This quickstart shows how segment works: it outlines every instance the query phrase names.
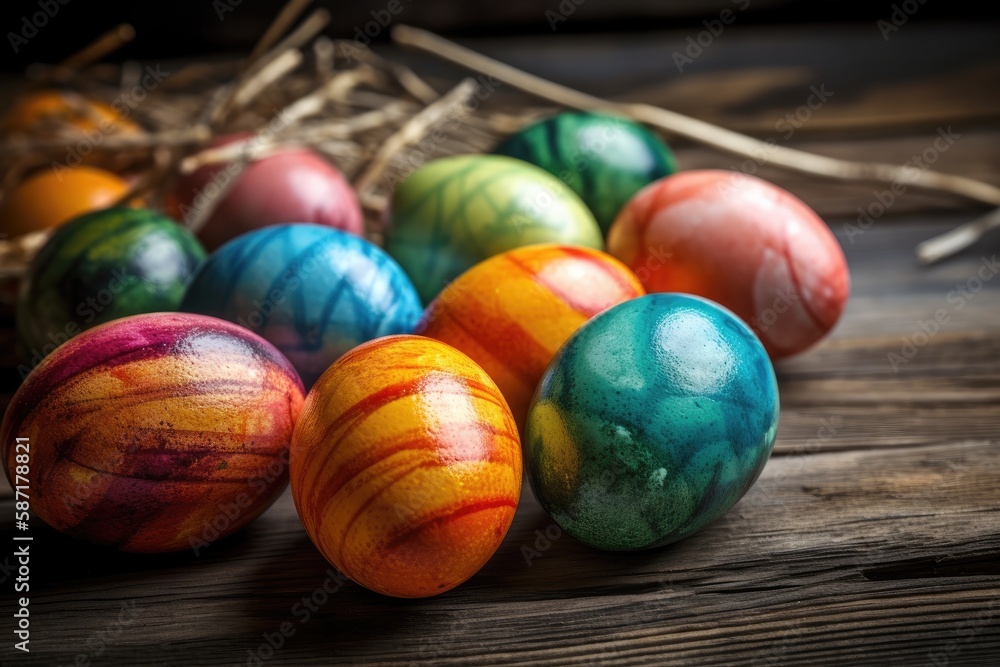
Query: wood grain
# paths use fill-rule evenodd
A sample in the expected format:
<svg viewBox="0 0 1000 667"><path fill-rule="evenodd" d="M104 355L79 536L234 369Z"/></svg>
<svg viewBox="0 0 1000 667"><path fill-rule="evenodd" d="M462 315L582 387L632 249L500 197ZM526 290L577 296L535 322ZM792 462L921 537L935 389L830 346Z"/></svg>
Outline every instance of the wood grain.
<svg viewBox="0 0 1000 667"><path fill-rule="evenodd" d="M913 259L913 245L966 219L970 212L909 194L861 236L849 233L855 207L871 201L871 188L825 185L776 174L777 180L821 209L845 248L853 279L852 299L833 336L808 353L777 366L783 411L775 453L757 484L724 518L682 543L647 553L611 554L592 551L556 530L526 488L514 525L494 559L468 583L438 598L408 602L381 597L350 583L339 584L300 526L288 493L252 527L201 552L152 557L130 556L93 548L33 524L32 653L13 657L8 639L0 649L0 663L11 664L213 665L220 664L329 665L778 665L998 665L1000 657L1000 275L992 276L959 304L948 296L969 281L1000 248L997 237L942 265L920 270ZM802 56L754 56L766 35L723 48L725 67L737 72L762 59L814 72L820 62L847 81L843 118L890 118L915 102L874 90L885 81L896 81L896 91L921 88L967 97L931 105L933 123L947 120L951 103L967 109L1000 109L998 88L955 86L929 56L878 67L879 76L866 83L858 59L849 67L818 51L846 44L832 37L811 49L789 37ZM925 144L934 129L923 121L891 132L878 120L878 137L842 126L808 134L809 144L833 154L894 160ZM980 124L940 162L953 170L1000 183L996 121ZM518 64L548 76L563 70L584 81L617 85L603 69L560 60L556 46L524 51ZM724 112L742 118L738 99L768 99L764 76L722 99L685 100L689 114ZM895 370L890 359L942 308L948 319ZM962 45L942 57L968 77L982 62ZM682 146L681 162L727 167L725 159ZM335 591L305 619L300 601L326 584ZM0 536L10 545L12 505L9 495L0 502ZM17 385L7 347L0 391ZM264 643L284 626L288 635L276 651ZM0 555L0 570L11 565L8 547ZM635 50L663 48L637 39Z"/></svg>
<svg viewBox="0 0 1000 667"><path fill-rule="evenodd" d="M784 664L808 660L813 664L922 664L957 641L952 664L991 664L1000 651L1000 458L997 454L1000 394L996 281L965 306L952 331L935 337L897 374L888 369L884 353L899 345L899 335L855 335L852 320L874 307L889 328L905 331L914 313L888 290L849 310L843 326L815 351L779 366L783 412L776 453L758 483L730 513L698 535L666 549L641 554L603 554L558 533L526 490L514 526L498 553L478 576L452 593L426 601L391 601L347 583L305 623L292 611L296 602L322 585L329 569L302 531L288 494L250 529L201 553L145 558L106 552L36 528L34 569L41 588L31 596L38 645L24 664L72 663L75 649L103 630L113 634L123 605L136 616L100 654L101 663L212 664L241 662L287 620L296 631L268 664L486 664L695 664ZM848 255L861 294L880 272L908 274L908 290L932 305L940 286L933 275L914 268L896 239L937 230L941 224L872 229ZM4 501L5 534L10 535L10 501ZM976 257L955 260L971 274ZM993 313L992 327L984 325L981 310Z"/></svg>

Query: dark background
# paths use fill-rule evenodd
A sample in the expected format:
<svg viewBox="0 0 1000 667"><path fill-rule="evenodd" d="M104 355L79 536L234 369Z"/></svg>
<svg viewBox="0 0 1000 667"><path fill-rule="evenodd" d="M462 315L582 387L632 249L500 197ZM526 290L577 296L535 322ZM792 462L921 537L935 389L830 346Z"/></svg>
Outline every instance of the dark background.
<svg viewBox="0 0 1000 667"><path fill-rule="evenodd" d="M0 28L4 37L0 50L0 71L17 73L32 62L57 62L86 45L97 35L125 20L133 24L138 34L134 43L112 55L112 60L187 57L196 55L240 53L249 49L284 3L280 0L174 0L169 2L68 0L37 34L14 53L7 33L21 33L23 17L39 12L39 1L53 6L61 0L3 0L0 4ZM575 8L570 19L557 25L559 33L632 32L699 27L703 20L716 18L723 9L741 7L747 0L574 0L524 0L503 0L496 2L457 0L399 0L403 8L394 21L420 26L452 36L535 35L553 32L545 11L559 11L560 4ZM899 0L751 0L746 10L737 12L739 26L808 23L872 23L889 17ZM990 24L1000 29L994 3L980 0L925 0L907 21L917 24L951 19ZM327 7L334 16L328 32L332 37L351 37L372 18L371 11L385 10L391 0L318 0L313 7ZM374 41L388 41L388 31L383 29Z"/></svg>

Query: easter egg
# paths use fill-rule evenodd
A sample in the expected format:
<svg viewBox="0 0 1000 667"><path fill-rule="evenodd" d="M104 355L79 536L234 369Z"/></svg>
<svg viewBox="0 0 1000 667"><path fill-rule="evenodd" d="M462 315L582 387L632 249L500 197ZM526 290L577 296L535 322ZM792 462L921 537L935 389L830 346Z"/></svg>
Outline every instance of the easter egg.
<svg viewBox="0 0 1000 667"><path fill-rule="evenodd" d="M434 160L411 174L394 190L385 237L385 247L411 277L424 303L428 303L449 282L478 262L507 250L538 243L557 243L603 249L603 238L594 218L579 198L561 181L539 168L505 156L489 155L466 155Z"/></svg>
<svg viewBox="0 0 1000 667"><path fill-rule="evenodd" d="M39 359L82 330L125 316L178 309L189 281L205 256L203 249L189 232L161 214L143 209L113 208L98 211L78 217L57 230L33 259L21 284L17 309L17 323L22 341L34 359Z"/></svg>
<svg viewBox="0 0 1000 667"><path fill-rule="evenodd" d="M74 537L132 552L165 552L202 547L249 524L278 497L287 484L288 450L295 420L303 402L304 387L288 361L265 340L231 323L190 314L158 313L120 319L86 331L62 346L35 368L12 398L0 429L0 447L8 480L15 485L15 475L24 475L24 455L30 455L31 510L47 524Z"/></svg>
<svg viewBox="0 0 1000 667"><path fill-rule="evenodd" d="M381 594L411 598L435 595L457 586L475 574L497 549L511 524L519 499L522 472L520 446L514 422L501 394L485 372L462 353L438 341L415 336L392 336L365 343L342 357L320 379L307 398L293 436L290 468L293 499L307 534L331 564L355 582Z"/></svg>
<svg viewBox="0 0 1000 667"><path fill-rule="evenodd" d="M363 342L386 335L412 332L422 312L419 299L411 282L396 262L378 247L361 238L332 228L309 224L279 225L251 232L234 239L212 254L195 276L184 300L182 310L220 317L249 328L271 342L291 360L308 388L339 356Z"/></svg>
<svg viewBox="0 0 1000 667"><path fill-rule="evenodd" d="M111 206L127 194L130 188L125 181L111 172L88 166L44 170L32 175L6 194L0 204L0 228L12 237L54 228L82 214Z"/></svg>
<svg viewBox="0 0 1000 667"><path fill-rule="evenodd" d="M177 220L189 221L205 207L214 206L213 212L197 234L208 250L213 250L240 234L274 224L302 222L314 223L361 235L364 229L364 220L356 194L340 172L320 155L308 149L289 147L254 161L235 177L236 181L228 191L222 191L232 177L226 164L207 165L179 178L165 196L165 211ZM247 137L240 135L222 138L212 145L219 147Z"/></svg>
<svg viewBox="0 0 1000 667"><path fill-rule="evenodd" d="M606 232L621 209L636 192L653 181L677 171L676 159L667 145L642 125L623 117L600 113L569 111L553 116L522 129L500 144L493 152L523 160L542 168L559 178L579 195L594 215L602 230Z"/></svg>
<svg viewBox="0 0 1000 667"><path fill-rule="evenodd" d="M502 391L519 427L523 426L530 400L545 369L561 345L588 319L614 305L645 293L633 272L609 255L589 248L544 244L520 248L502 253L477 264L448 285L428 308L417 329L418 333L448 343L465 353L486 371Z"/></svg>
<svg viewBox="0 0 1000 667"><path fill-rule="evenodd" d="M632 268L650 292L685 292L700 295L726 306L750 324L774 360L789 356L810 347L834 327L842 312L849 294L849 276L845 257L833 234L815 212L787 191L758 178L734 172L707 170L683 172L663 179L640 192L622 212L608 235L608 250Z"/></svg>
<svg viewBox="0 0 1000 667"><path fill-rule="evenodd" d="M136 134L142 129L128 118L129 110L124 104L118 109L98 100L90 99L73 92L53 90L44 90L26 95L18 99L4 117L0 127L1 132L33 135L49 138L69 133L69 139L75 134L87 138L118 133Z"/></svg>
<svg viewBox="0 0 1000 667"><path fill-rule="evenodd" d="M690 535L725 513L753 484L770 456L778 423L777 383L768 356L753 332L730 312L707 300L683 294L653 294L622 303L600 314L579 329L559 351L543 377L529 412L523 448L530 484L542 507L565 531L594 548L617 551L645 549L665 545Z"/></svg>

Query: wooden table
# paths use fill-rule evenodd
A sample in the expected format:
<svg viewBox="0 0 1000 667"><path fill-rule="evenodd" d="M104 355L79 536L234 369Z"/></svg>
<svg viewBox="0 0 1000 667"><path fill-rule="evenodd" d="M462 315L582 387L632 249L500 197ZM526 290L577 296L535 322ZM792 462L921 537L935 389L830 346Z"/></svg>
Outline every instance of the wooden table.
<svg viewBox="0 0 1000 667"><path fill-rule="evenodd" d="M825 183L766 169L760 173L802 195L826 217L845 248L853 279L852 299L834 335L807 354L779 365L782 413L775 454L757 484L724 518L682 543L643 554L598 553L559 533L526 489L513 527L497 554L472 581L438 598L413 602L379 597L339 578L312 546L300 525L288 493L252 527L201 552L152 557L118 554L76 543L33 523L30 655L11 651L9 598L4 599L2 664L256 665L374 664L483 665L679 664L1000 665L1000 351L1000 237L995 236L959 257L926 270L915 266L913 245L983 211L952 199L907 192L865 232L854 235L858 208L874 201L875 186ZM683 76L676 75L669 53L685 44L686 33L597 40L581 36L514 43L487 41L472 46L589 90L651 100L768 138L777 121L806 101L810 85L828 84L836 95L785 143L832 154L900 163L931 144L938 128L951 125L963 135L934 166L1000 183L1000 58L993 33L981 26L913 26L884 44L874 26L776 31L732 29ZM737 160L679 143L683 167L733 166ZM13 502L7 489L0 505L3 542L11 545ZM6 331L6 390L15 385ZM419 61L434 75L454 78L455 73ZM5 545L0 567L12 563Z"/></svg>

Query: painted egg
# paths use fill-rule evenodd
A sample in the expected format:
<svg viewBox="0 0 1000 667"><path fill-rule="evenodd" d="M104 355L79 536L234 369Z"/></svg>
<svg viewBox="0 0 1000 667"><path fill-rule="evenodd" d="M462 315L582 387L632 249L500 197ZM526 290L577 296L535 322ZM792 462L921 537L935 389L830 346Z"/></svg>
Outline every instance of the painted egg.
<svg viewBox="0 0 1000 667"><path fill-rule="evenodd" d="M497 255L478 264L448 285L427 309L416 332L452 345L466 354L482 367L499 386L520 429L523 425L531 398L544 371L560 346L587 320L607 308L645 293L636 276L616 259L600 251L582 247L547 244L523 247Z"/></svg>
<svg viewBox="0 0 1000 667"><path fill-rule="evenodd" d="M12 237L54 228L82 214L111 206L127 194L130 188L125 181L111 172L88 166L81 166L70 169L44 170L34 174L17 186L0 201L0 229Z"/></svg>
<svg viewBox="0 0 1000 667"><path fill-rule="evenodd" d="M339 357L362 342L387 335L412 332L421 314L420 301L410 280L395 261L376 246L363 239L329 227L308 224L277 225L240 236L213 253L197 273L188 290L182 310L219 317L243 325L269 340L291 360L308 388Z"/></svg>
<svg viewBox="0 0 1000 667"><path fill-rule="evenodd" d="M519 160L497 155L466 155L435 160L409 175L394 191L385 239L387 251L397 260L411 277L425 304L434 298L447 283L478 262L507 250L538 243L557 243L603 249L603 238L594 218L579 198L563 183L545 171Z"/></svg>
<svg viewBox="0 0 1000 667"><path fill-rule="evenodd" d="M665 178L643 190L626 206L608 235L608 250L631 267L650 292L686 292L712 299L732 310L753 328L774 360L789 356L810 347L834 327L842 312L849 294L849 274L844 254L828 227L806 204L781 188L760 179L735 172L709 170L684 172Z"/></svg>
<svg viewBox="0 0 1000 667"><path fill-rule="evenodd" d="M304 400L302 383L287 360L265 340L231 323L196 315L155 313L121 319L84 332L56 350L29 375L10 402L0 430L0 445L8 480L15 485L15 475L24 475L24 454L30 454L31 510L52 527L80 539L133 552L167 552L202 547L249 524L278 497L287 484L288 450L295 420Z"/></svg>
<svg viewBox="0 0 1000 667"><path fill-rule="evenodd" d="M105 135L119 133L135 134L142 129L128 118L129 110L124 104L118 109L98 100L90 99L69 91L45 90L26 95L17 100L2 121L2 131L6 133L17 133L48 137L58 136L67 130L79 132L81 136L92 137L95 132Z"/></svg>
<svg viewBox="0 0 1000 667"><path fill-rule="evenodd" d="M231 178L226 164L207 165L179 178L165 197L165 211L177 220L189 221L208 205L216 207L197 235L210 252L238 235L267 226L280 223L308 222L336 228L358 235L363 234L364 220L356 194L340 172L320 155L306 148L287 148L252 162L237 177L237 182L223 194L223 189ZM222 146L248 137L239 135L226 137L215 142L213 146ZM222 200L216 205L214 199L221 196Z"/></svg>
<svg viewBox="0 0 1000 667"><path fill-rule="evenodd" d="M493 152L523 160L538 166L558 177L579 195L594 215L602 230L606 232L623 206L643 187L654 181L677 171L676 160L670 148L654 134L640 124L623 117L599 113L570 111L559 114L526 127L500 144Z"/></svg>
<svg viewBox="0 0 1000 667"><path fill-rule="evenodd" d="M84 330L111 320L136 314L177 310L194 272L205 257L203 249L189 232L161 214L144 209L112 208L84 215L59 228L33 259L21 284L17 312L17 323L22 340L35 364L62 343Z"/></svg>
<svg viewBox="0 0 1000 667"><path fill-rule="evenodd" d="M555 357L540 384L529 413L524 444L529 481L542 507L565 531L594 548L619 551L658 547L687 537L725 513L753 484L770 456L778 423L778 386L767 354L752 331L730 312L707 300L683 294L656 294L637 298L609 309L580 328Z"/></svg>
<svg viewBox="0 0 1000 667"><path fill-rule="evenodd" d="M443 593L472 577L496 551L510 526L519 500L522 472L520 445L515 425L503 397L488 375L465 355L441 342L415 336L394 336L371 341L346 354L324 374L308 396L293 437L290 463L292 492L298 513L310 538L328 560L353 581L382 594L412 598Z"/></svg>

